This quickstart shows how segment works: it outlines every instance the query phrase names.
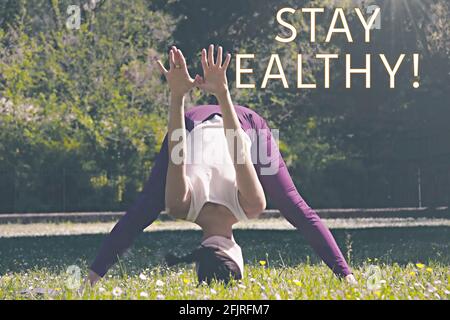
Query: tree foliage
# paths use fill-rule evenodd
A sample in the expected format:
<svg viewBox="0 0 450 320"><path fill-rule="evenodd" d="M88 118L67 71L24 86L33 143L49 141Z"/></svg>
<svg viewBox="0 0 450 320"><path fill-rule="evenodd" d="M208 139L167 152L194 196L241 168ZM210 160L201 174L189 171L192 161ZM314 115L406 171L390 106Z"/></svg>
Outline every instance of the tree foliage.
<svg viewBox="0 0 450 320"><path fill-rule="evenodd" d="M175 42L186 53L192 74L200 73L199 51L211 43L219 44L232 53L255 53L258 58L251 62L258 75L252 81L261 81L271 53L279 53L292 85L286 90L277 82L270 83L266 89L232 91L236 103L249 106L268 119L271 126L280 130L280 147L297 185L310 203L316 207L381 206L417 206L417 176L421 173L425 205L448 204L450 191L448 105L449 49L449 5L444 1L434 0L406 6L404 1L367 1L360 6L376 3L382 7L382 29L374 31L371 44L363 43L364 33L355 14L350 11L355 3L344 0L338 5L347 9L349 23L355 39L351 45L338 36L329 44L308 42L309 22L298 14L291 20L301 33L295 41L287 45L276 42L274 38L281 30L275 20L275 14L280 7L325 7L326 11L317 22L317 34L323 38L337 3L325 0L303 1L251 0L222 3L203 0L137 1L6 1L0 5L0 211L107 210L125 209L136 195L148 174L165 132L167 96L167 88L149 62L148 57L163 55L168 46ZM356 66L363 63L364 54L371 53L374 57L383 52L392 61L404 52L408 56L397 76L397 89L389 89L387 74L381 63L373 64L372 76L374 85L370 90L364 88L362 79L356 76L351 91L343 87L343 59L332 65L332 89L296 90L297 53L304 55L304 78L323 87L323 62L313 58L316 53L351 53ZM66 9L71 3L82 6L82 23L79 30L68 30L64 24L68 16ZM421 53L420 89L412 89L411 53ZM215 102L208 96L193 90L189 104ZM234 64L228 76L234 89Z"/></svg>

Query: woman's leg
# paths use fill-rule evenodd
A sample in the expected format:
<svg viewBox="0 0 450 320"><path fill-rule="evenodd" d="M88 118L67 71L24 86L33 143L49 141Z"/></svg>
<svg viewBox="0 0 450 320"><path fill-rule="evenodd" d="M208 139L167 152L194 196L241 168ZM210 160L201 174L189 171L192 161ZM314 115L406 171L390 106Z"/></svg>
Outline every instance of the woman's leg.
<svg viewBox="0 0 450 320"><path fill-rule="evenodd" d="M151 174L142 191L135 202L115 226L103 243L95 259L90 268L94 272L102 278L111 266L116 263L118 259L132 244L135 238L147 227L155 221L160 213L165 207L165 193L166 177L168 162L168 139L166 135L160 151L155 160L154 166L152 169Z"/></svg>
<svg viewBox="0 0 450 320"><path fill-rule="evenodd" d="M166 182L169 160L168 136L166 134L159 153L156 157L150 176L144 186L143 190L140 194L135 202L115 226L111 232L104 241L94 261L91 265L90 269L102 278L112 265L116 263L121 255L130 247L135 239L141 232L155 221L159 215L165 208L165 198ZM188 131L192 130L194 126L194 122L189 116L184 118L185 125Z"/></svg>
<svg viewBox="0 0 450 320"><path fill-rule="evenodd" d="M293 182L270 129L265 121L261 118L255 123L258 137L258 145L257 145L259 156L256 166L257 172L265 192L286 219L303 234L306 239L315 251L332 270L338 277L344 277L352 273L350 269L334 239L331 233L314 210L310 208L298 192Z"/></svg>

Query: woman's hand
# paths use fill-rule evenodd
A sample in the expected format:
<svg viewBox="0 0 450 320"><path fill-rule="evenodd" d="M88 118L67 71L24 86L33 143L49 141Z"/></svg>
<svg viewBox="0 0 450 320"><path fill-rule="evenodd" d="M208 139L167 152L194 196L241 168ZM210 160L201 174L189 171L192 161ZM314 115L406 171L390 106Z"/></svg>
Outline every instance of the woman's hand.
<svg viewBox="0 0 450 320"><path fill-rule="evenodd" d="M228 94L228 83L226 74L229 64L231 60L231 55L227 53L225 60L222 65L223 55L223 48L219 46L217 55L217 59L215 62L214 55L214 45L210 45L209 49L207 54L206 49L202 49L202 56L201 61L204 73L204 77L197 75L195 78L195 85L200 88L214 95L218 98L227 94Z"/></svg>
<svg viewBox="0 0 450 320"><path fill-rule="evenodd" d="M356 279L353 274L350 274L345 277L346 282L351 285L357 285L358 283Z"/></svg>
<svg viewBox="0 0 450 320"><path fill-rule="evenodd" d="M169 53L169 61L170 67L169 71L166 69L160 60L157 60L156 62L161 72L166 78L168 82L172 95L176 97L181 98L190 90L194 87L194 81L189 74L185 58L182 52L173 45Z"/></svg>

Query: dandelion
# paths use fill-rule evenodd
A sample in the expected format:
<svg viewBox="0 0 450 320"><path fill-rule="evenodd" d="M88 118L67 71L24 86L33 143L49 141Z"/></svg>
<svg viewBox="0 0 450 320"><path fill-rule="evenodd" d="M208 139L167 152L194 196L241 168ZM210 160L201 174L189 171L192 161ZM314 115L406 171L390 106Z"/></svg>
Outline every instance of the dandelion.
<svg viewBox="0 0 450 320"><path fill-rule="evenodd" d="M262 266L266 266L267 262L265 260L261 260L260 262L259 260L259 264Z"/></svg>
<svg viewBox="0 0 450 320"><path fill-rule="evenodd" d="M413 271L412 271L408 274L413 277L417 274Z"/></svg>
<svg viewBox="0 0 450 320"><path fill-rule="evenodd" d="M433 271L433 269L429 267L426 269L427 272L432 273Z"/></svg>
<svg viewBox="0 0 450 320"><path fill-rule="evenodd" d="M120 287L116 287L112 290L112 294L116 297L120 297L121 296L123 292L121 288Z"/></svg>
<svg viewBox="0 0 450 320"><path fill-rule="evenodd" d="M140 295L140 297L147 298L148 298L148 293L146 292L141 292Z"/></svg>
<svg viewBox="0 0 450 320"><path fill-rule="evenodd" d="M140 279L143 280L147 280L147 276L145 274L141 273L139 276Z"/></svg>
<svg viewBox="0 0 450 320"><path fill-rule="evenodd" d="M418 263L416 264L417 268L422 269L426 266L425 265L421 263Z"/></svg>
<svg viewBox="0 0 450 320"><path fill-rule="evenodd" d="M185 284L189 284L190 282L188 279L184 278L183 281Z"/></svg>
<svg viewBox="0 0 450 320"><path fill-rule="evenodd" d="M164 282L158 279L156 282L156 286L160 287L164 286Z"/></svg>

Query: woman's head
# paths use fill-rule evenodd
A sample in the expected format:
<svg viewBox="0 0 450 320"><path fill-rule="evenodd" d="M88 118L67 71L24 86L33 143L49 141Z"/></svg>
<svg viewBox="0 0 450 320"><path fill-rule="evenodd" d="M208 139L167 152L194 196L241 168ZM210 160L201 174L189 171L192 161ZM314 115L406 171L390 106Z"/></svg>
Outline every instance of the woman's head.
<svg viewBox="0 0 450 320"><path fill-rule="evenodd" d="M171 254L166 255L166 261L169 267L181 263L187 263L196 262L196 270L199 282L205 282L209 285L214 280L229 283L232 279L237 280L242 279L243 276L241 268L237 262L222 250L218 248L201 246L185 256L181 257L177 257Z"/></svg>

